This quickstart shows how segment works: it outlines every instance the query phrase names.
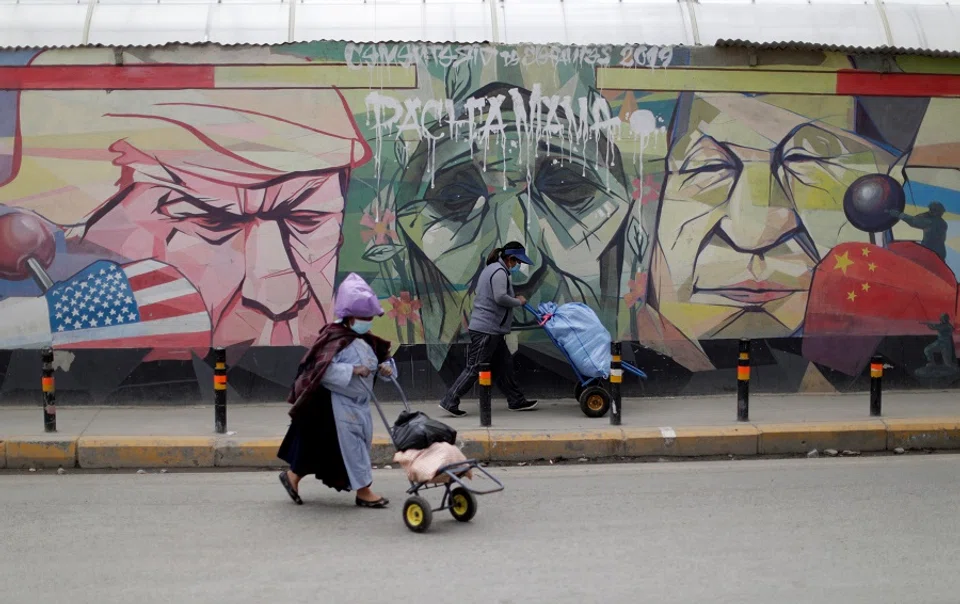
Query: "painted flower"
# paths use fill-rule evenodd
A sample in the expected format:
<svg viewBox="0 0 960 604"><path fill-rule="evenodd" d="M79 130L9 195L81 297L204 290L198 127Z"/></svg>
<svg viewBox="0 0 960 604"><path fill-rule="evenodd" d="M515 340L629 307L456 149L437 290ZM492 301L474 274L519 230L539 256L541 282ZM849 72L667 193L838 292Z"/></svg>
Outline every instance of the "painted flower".
<svg viewBox="0 0 960 604"><path fill-rule="evenodd" d="M420 301L411 297L410 293L405 291L400 293L399 297L393 295L388 299L392 309L386 314L396 320L398 325L402 327L410 323L420 323L419 311L422 306Z"/></svg>
<svg viewBox="0 0 960 604"><path fill-rule="evenodd" d="M395 214L389 210L384 210L381 214L379 220L375 219L373 215L365 211L360 221L361 226L365 227L361 234L362 241L366 243L372 240L378 245L385 244L389 242L398 243L399 241L396 231L390 228L395 219Z"/></svg>
<svg viewBox="0 0 960 604"><path fill-rule="evenodd" d="M645 299L648 281L646 272L638 272L634 280L629 280L628 283L629 290L624 299L628 307L632 307Z"/></svg>
<svg viewBox="0 0 960 604"><path fill-rule="evenodd" d="M648 174L642 182L639 178L633 179L632 183L633 187L632 198L640 201L641 205L646 205L659 199L660 190L652 175Z"/></svg>

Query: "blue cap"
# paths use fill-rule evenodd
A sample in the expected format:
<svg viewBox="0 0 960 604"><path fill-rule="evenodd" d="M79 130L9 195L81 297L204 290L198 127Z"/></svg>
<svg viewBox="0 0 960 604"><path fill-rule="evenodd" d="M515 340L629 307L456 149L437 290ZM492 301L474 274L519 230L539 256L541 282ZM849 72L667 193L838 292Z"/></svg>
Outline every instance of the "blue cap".
<svg viewBox="0 0 960 604"><path fill-rule="evenodd" d="M503 251L503 255L508 257L512 257L524 264L531 265L533 264L529 257L525 253L525 249L519 248L521 249L507 249Z"/></svg>

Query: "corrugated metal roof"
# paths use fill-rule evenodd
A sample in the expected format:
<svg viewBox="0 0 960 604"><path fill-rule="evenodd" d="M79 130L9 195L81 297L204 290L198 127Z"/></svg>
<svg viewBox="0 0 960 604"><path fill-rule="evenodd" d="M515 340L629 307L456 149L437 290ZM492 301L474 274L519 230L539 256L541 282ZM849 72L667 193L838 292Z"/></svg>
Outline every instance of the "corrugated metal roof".
<svg viewBox="0 0 960 604"><path fill-rule="evenodd" d="M898 55L909 55L935 57L960 57L960 51L934 50L919 48L910 48L890 46L879 46L869 47L861 46L829 45L792 41L759 43L747 40L733 39L721 39L716 42L716 47L727 47L744 48L756 50L795 50L833 52L862 55L871 54Z"/></svg>
<svg viewBox="0 0 960 604"><path fill-rule="evenodd" d="M39 48L89 46L153 46L169 44L273 45L288 42L347 39L355 42L424 41L432 43L589 44L710 45L719 39L726 44L797 48L898 50L940 55L960 52L960 17L947 0L298 0L0 0L0 48Z"/></svg>

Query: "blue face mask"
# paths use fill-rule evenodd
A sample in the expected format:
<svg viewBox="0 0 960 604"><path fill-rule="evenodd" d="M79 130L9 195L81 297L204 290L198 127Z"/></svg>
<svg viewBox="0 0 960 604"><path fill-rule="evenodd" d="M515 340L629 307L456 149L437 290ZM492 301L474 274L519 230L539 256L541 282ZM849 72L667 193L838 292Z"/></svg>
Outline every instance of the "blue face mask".
<svg viewBox="0 0 960 604"><path fill-rule="evenodd" d="M511 273L514 274L518 273L520 269L520 265L518 264L509 269Z"/></svg>
<svg viewBox="0 0 960 604"><path fill-rule="evenodd" d="M363 335L369 332L372 326L372 321L365 321L355 320L350 328L359 335Z"/></svg>

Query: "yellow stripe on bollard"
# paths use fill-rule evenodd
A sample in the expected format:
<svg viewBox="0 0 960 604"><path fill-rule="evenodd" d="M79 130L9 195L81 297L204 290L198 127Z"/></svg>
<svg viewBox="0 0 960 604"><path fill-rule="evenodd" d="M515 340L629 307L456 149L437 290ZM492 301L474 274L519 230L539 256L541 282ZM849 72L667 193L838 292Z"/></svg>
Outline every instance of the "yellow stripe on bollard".
<svg viewBox="0 0 960 604"><path fill-rule="evenodd" d="M622 369L611 369L610 382L613 383L622 383L622 379L623 373Z"/></svg>
<svg viewBox="0 0 960 604"><path fill-rule="evenodd" d="M482 386L491 386L492 382L492 373L488 371L480 371L479 374L479 384Z"/></svg>
<svg viewBox="0 0 960 604"><path fill-rule="evenodd" d="M870 367L871 378L881 378L883 374L883 365L880 363L872 363Z"/></svg>
<svg viewBox="0 0 960 604"><path fill-rule="evenodd" d="M748 381L750 378L750 366L738 366L737 371L737 379L741 381Z"/></svg>
<svg viewBox="0 0 960 604"><path fill-rule="evenodd" d="M52 377L42 377L42 391L46 393L53 392L55 387L54 378Z"/></svg>

